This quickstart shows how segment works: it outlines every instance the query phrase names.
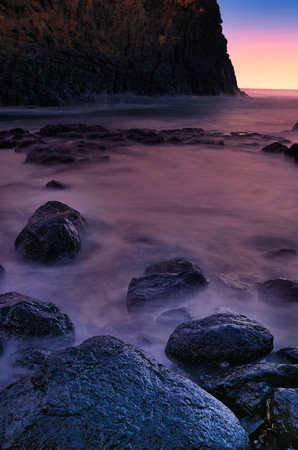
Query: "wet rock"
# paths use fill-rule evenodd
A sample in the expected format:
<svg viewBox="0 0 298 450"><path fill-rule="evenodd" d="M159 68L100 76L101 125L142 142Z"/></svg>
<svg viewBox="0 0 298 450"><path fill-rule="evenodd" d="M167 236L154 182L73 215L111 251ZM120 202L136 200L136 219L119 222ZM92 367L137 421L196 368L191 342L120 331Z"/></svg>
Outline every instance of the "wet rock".
<svg viewBox="0 0 298 450"><path fill-rule="evenodd" d="M207 362L215 362L242 363L254 360L269 353L273 348L273 336L265 327L256 321L240 314L230 313L218 313L200 320L196 320L184 323L177 327L175 331L170 336L165 349L166 356L170 359L186 365L197 365Z"/></svg>
<svg viewBox="0 0 298 450"><path fill-rule="evenodd" d="M165 141L164 137L159 133L153 130L148 130L140 129L136 128L138 129L131 129L126 131L125 135L127 139L142 143L143 144L151 145L164 143Z"/></svg>
<svg viewBox="0 0 298 450"><path fill-rule="evenodd" d="M296 123L291 130L292 131L298 131L298 123Z"/></svg>
<svg viewBox="0 0 298 450"><path fill-rule="evenodd" d="M282 358L289 363L294 364L298 364L298 346L294 347L290 347L281 349L277 351L277 355Z"/></svg>
<svg viewBox="0 0 298 450"><path fill-rule="evenodd" d="M177 309L172 309L164 312L156 319L156 323L163 326L168 327L172 327L174 328L181 324L181 323L190 321L195 319L195 318L194 314L190 313L192 312L186 308L175 308Z"/></svg>
<svg viewBox="0 0 298 450"><path fill-rule="evenodd" d="M56 146L36 147L30 149L24 162L27 163L31 163L47 165L64 164L73 163L77 161L77 158L71 154L71 150L62 146L54 145Z"/></svg>
<svg viewBox="0 0 298 450"><path fill-rule="evenodd" d="M15 242L15 249L20 259L43 263L65 263L69 262L75 258L81 249L81 241L79 233L86 228L86 221L80 214L80 213L67 205L56 201L50 201L36 210L34 214L29 219L27 224L18 236Z"/></svg>
<svg viewBox="0 0 298 450"><path fill-rule="evenodd" d="M51 180L46 184L45 188L50 189L59 189L57 190L63 189L67 189L67 185L58 181L54 180Z"/></svg>
<svg viewBox="0 0 298 450"><path fill-rule="evenodd" d="M167 273L176 273L176 274L188 271L189 272L197 272L201 274L203 283L209 281L205 275L200 267L196 264L184 258L176 258L174 259L168 260L153 264L147 267L144 272L145 276L154 274Z"/></svg>
<svg viewBox="0 0 298 450"><path fill-rule="evenodd" d="M80 134L84 133L87 129L87 125L85 124L77 123L79 124L60 124L54 125L50 124L45 126L46 127L41 128L38 134L43 137L56 137L65 136L65 134L74 133Z"/></svg>
<svg viewBox="0 0 298 450"><path fill-rule="evenodd" d="M5 448L40 448L89 449L94 448L103 449L120 448L149 449L173 448L177 449L200 448L243 450L249 447L246 434L233 413L222 404L193 383L171 372L142 351L118 339L108 336L100 336L89 339L79 346L70 348L50 355L33 376L25 377L3 390L0 395L0 447Z"/></svg>
<svg viewBox="0 0 298 450"><path fill-rule="evenodd" d="M289 389L279 388L274 392L272 406L273 419L277 430L277 440L280 448L298 448L298 389Z"/></svg>
<svg viewBox="0 0 298 450"><path fill-rule="evenodd" d="M75 333L74 326L70 319L60 307L50 302L43 302L15 292L9 292L4 294L0 295L0 340L4 347L11 346L15 346L24 348L29 347L40 347L48 349L59 349L75 343Z"/></svg>
<svg viewBox="0 0 298 450"><path fill-rule="evenodd" d="M9 149L13 148L17 145L17 141L15 140L0 140L0 149Z"/></svg>
<svg viewBox="0 0 298 450"><path fill-rule="evenodd" d="M23 376L32 374L40 365L52 352L47 349L26 349L17 353L12 355L9 362L12 367L12 374L14 378L18 378Z"/></svg>
<svg viewBox="0 0 298 450"><path fill-rule="evenodd" d="M288 149L288 147L284 145L279 142L275 142L263 147L261 151L268 153L283 153L287 151Z"/></svg>
<svg viewBox="0 0 298 450"><path fill-rule="evenodd" d="M211 287L218 291L227 293L231 295L239 297L240 296L248 296L257 289L258 280L252 277L246 276L236 276L228 274L212 273L209 277L211 281Z"/></svg>
<svg viewBox="0 0 298 450"><path fill-rule="evenodd" d="M261 363L233 367L213 373L211 371L198 374L197 381L201 387L219 399L230 408L239 416L261 416L266 415L266 400L269 399L275 390L280 387L289 388L298 388L298 365L293 365L270 363Z"/></svg>
<svg viewBox="0 0 298 450"><path fill-rule="evenodd" d="M3 266L0 264L0 283L5 279L6 273L6 272Z"/></svg>
<svg viewBox="0 0 298 450"><path fill-rule="evenodd" d="M282 248L283 249L274 250L267 252L266 255L267 258L272 259L287 256L297 256L298 254L296 250L292 249Z"/></svg>
<svg viewBox="0 0 298 450"><path fill-rule="evenodd" d="M261 285L259 289L259 299L266 302L277 302L281 303L292 302L298 302L298 281L282 278L277 278L279 279L267 280Z"/></svg>
<svg viewBox="0 0 298 450"><path fill-rule="evenodd" d="M169 303L177 303L177 301L181 301L186 297L192 296L205 289L208 285L209 281L200 267L182 258L180 258L151 265L145 271L145 276L138 278L133 278L129 285L126 302L128 312L136 312L146 308L152 308Z"/></svg>
<svg viewBox="0 0 298 450"><path fill-rule="evenodd" d="M290 148L289 148L285 151L285 155L293 158L297 158L298 156L298 144L296 143L294 144L292 144Z"/></svg>
<svg viewBox="0 0 298 450"><path fill-rule="evenodd" d="M18 143L15 148L15 152L19 153L27 150L29 146L30 147L31 147L35 145L44 145L45 143L46 142L42 139L35 136L30 135L30 137L23 139L20 141Z"/></svg>

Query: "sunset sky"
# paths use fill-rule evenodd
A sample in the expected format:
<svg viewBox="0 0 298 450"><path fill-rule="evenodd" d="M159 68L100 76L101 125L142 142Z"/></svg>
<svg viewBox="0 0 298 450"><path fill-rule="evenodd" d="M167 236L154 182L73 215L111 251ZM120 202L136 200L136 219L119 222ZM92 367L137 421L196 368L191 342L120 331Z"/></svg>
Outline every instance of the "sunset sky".
<svg viewBox="0 0 298 450"><path fill-rule="evenodd" d="M223 20L223 30L228 42L228 51L235 69L239 88L265 88L288 89L298 89L298 0L218 0Z"/></svg>

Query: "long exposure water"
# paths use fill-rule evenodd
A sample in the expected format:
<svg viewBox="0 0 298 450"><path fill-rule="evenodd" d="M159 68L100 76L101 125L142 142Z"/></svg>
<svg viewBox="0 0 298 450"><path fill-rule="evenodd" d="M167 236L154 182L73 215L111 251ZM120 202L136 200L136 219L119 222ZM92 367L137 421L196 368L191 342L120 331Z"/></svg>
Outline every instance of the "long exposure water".
<svg viewBox="0 0 298 450"><path fill-rule="evenodd" d="M268 251L284 248L298 249L298 166L282 155L264 154L259 150L270 141L226 137L224 146L167 144L152 146L133 144L122 151L111 153L109 162L104 165L101 161L69 166L46 166L23 164L25 154L7 150L0 150L0 210L1 262L7 273L1 292L16 291L40 300L55 302L70 315L75 325L78 343L93 335L110 334L124 339L142 348L165 364L169 364L163 352L170 330L155 324L156 317L169 306L150 313L131 317L126 310L125 300L128 284L133 277L141 276L149 264L176 257L185 257L199 264L207 275L218 273L262 281L276 277L298 278L298 257L269 259L265 256ZM285 137L293 143L298 141L298 133L288 131L298 122L298 91L250 91L248 97L182 97L138 98L134 97L102 98L98 104L60 108L0 108L0 130L21 127L36 132L45 124L76 123L99 124L112 129L141 127L159 130L188 127L201 127L209 132L256 132ZM31 265L16 260L14 240L34 211L48 200L58 200L78 210L89 222L81 254L73 264L51 267ZM275 348L297 345L298 304L289 303L281 305L260 302L256 291L246 298L211 286L204 292L191 299L182 299L179 305L189 307L197 317L202 318L222 307L245 314L260 321L271 330L275 337ZM68 190L54 191L43 188L52 178L70 185Z"/></svg>

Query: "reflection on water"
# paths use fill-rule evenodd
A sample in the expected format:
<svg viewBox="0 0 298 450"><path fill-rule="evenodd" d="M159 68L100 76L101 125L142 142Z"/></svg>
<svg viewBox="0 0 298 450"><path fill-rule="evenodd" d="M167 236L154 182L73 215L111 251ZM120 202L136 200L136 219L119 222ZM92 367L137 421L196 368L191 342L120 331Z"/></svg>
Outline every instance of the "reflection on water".
<svg viewBox="0 0 298 450"><path fill-rule="evenodd" d="M178 256L190 259L199 264L207 275L216 272L238 276L240 274L261 281L274 277L298 278L298 258L268 260L265 256L266 252L286 247L298 250L297 234L298 222L297 198L298 194L298 167L280 155L267 155L260 153L261 145L249 146L240 139L225 140L225 146L152 146L132 145L125 153L112 154L108 164L95 162L69 167L44 167L22 164L26 156L11 150L0 151L0 205L1 263L8 273L2 292L13 290L41 300L54 302L62 306L74 321L79 342L92 335L109 333L125 339L142 347L161 361L167 364L163 349L170 331L155 323L155 319L167 306L153 314L130 317L126 311L125 302L127 287L132 277L142 275L145 268L152 263ZM36 130L47 123L97 123L112 128L144 127L160 129L193 126L222 131L255 131L285 135L294 142L298 142L298 134L281 132L292 127L298 120L297 110L298 98L258 96L241 98L188 98L132 99L117 103L70 108L29 109L23 108L1 109L1 130L19 126ZM88 233L83 237L83 251L75 263L62 267L40 267L17 262L14 250L14 240L32 213L49 199L61 201L80 211L89 223ZM259 320L275 334L276 348L297 344L297 305L290 304L280 307L260 303L255 292L246 299L210 287L203 294L181 303L190 308L199 318L212 313L219 307L227 307ZM53 178L69 185L70 189L59 191L44 190L44 185Z"/></svg>

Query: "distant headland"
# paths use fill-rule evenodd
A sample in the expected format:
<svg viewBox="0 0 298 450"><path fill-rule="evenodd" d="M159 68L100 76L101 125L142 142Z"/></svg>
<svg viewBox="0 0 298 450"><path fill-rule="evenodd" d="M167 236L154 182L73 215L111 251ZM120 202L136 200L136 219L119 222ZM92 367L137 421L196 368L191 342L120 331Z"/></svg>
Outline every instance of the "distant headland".
<svg viewBox="0 0 298 450"><path fill-rule="evenodd" d="M141 95L211 95L240 93L231 61L227 52L227 42L222 33L220 10L216 0L23 0L2 0L0 6L0 105L36 105L45 106L64 105L79 101L88 101L103 93L109 94L130 93Z"/></svg>

